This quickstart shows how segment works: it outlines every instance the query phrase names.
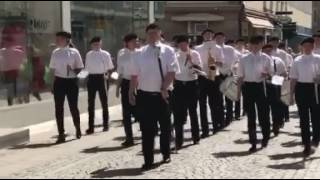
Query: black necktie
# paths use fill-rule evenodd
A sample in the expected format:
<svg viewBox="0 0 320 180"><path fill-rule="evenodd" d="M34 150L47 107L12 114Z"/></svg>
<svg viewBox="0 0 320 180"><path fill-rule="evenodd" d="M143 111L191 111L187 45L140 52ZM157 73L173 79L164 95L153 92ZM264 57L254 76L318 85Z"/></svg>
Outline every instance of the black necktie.
<svg viewBox="0 0 320 180"><path fill-rule="evenodd" d="M276 76L277 70L276 63L276 59L274 59L274 72Z"/></svg>

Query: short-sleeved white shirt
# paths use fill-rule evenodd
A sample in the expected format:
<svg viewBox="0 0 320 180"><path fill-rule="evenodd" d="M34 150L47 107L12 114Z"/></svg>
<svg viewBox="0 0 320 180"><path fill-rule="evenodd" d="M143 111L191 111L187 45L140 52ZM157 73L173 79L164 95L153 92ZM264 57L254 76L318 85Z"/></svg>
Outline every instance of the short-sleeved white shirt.
<svg viewBox="0 0 320 180"><path fill-rule="evenodd" d="M54 70L55 76L62 78L75 78L78 76L72 71L68 72L67 67L69 65L70 65L72 69L79 69L84 68L84 65L80 54L78 50L74 48L64 47L66 48L58 48L52 52L50 63L49 67Z"/></svg>
<svg viewBox="0 0 320 180"><path fill-rule="evenodd" d="M271 58L267 55L261 52L260 52L256 54L252 53L250 53L241 58L238 70L238 76L243 78L244 80L244 82L256 82L258 83L263 81L264 80L262 77L262 73L265 72L269 73L270 72L271 64Z"/></svg>
<svg viewBox="0 0 320 180"><path fill-rule="evenodd" d="M178 60L181 73L177 74L176 75L176 80L183 81L191 81L196 80L198 79L198 75L194 73L192 69L190 68L192 65L193 64L202 67L202 63L201 60L200 55L197 51L193 50L190 50L190 52L192 64L189 62L186 63L187 56L187 52L179 51L177 53L177 58Z"/></svg>
<svg viewBox="0 0 320 180"><path fill-rule="evenodd" d="M138 90L149 92L161 92L161 88L163 83L160 71L158 57L160 57L162 70L163 70L163 74L164 78L169 72L175 72L176 74L180 73L179 65L173 48L169 46L162 43L157 43L156 46L148 45L141 48L134 56L133 60L131 64L131 70L132 76L138 76ZM169 87L172 89L172 86Z"/></svg>
<svg viewBox="0 0 320 180"><path fill-rule="evenodd" d="M314 82L314 78L319 74L320 74L320 56L315 54L310 54L312 55L302 55L297 57L293 63L293 64L290 70L290 75L288 76L292 79L294 79L301 83L312 83Z"/></svg>

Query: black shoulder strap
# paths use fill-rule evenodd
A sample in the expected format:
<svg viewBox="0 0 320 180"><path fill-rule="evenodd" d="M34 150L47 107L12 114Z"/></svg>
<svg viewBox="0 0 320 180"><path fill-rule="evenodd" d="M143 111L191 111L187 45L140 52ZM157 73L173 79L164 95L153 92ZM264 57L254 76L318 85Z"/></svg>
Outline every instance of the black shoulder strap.
<svg viewBox="0 0 320 180"><path fill-rule="evenodd" d="M160 73L162 81L164 81L164 75L163 71L162 66L160 55L161 50L159 46L158 51L158 55L157 53L158 58L157 56L158 60Z"/></svg>

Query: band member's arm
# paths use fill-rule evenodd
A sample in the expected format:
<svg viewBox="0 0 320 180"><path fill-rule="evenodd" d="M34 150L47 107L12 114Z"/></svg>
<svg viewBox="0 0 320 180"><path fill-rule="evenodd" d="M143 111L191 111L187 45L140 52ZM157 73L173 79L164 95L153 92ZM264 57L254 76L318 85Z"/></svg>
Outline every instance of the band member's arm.
<svg viewBox="0 0 320 180"><path fill-rule="evenodd" d="M71 65L67 65L67 67L68 71L72 71L77 75L81 72L84 67L84 66L81 56L79 52L75 53L75 62L74 67L71 67Z"/></svg>
<svg viewBox="0 0 320 180"><path fill-rule="evenodd" d="M120 97L120 93L121 85L123 78L121 74L120 73L119 78L117 81L116 86L116 96L117 98Z"/></svg>
<svg viewBox="0 0 320 180"><path fill-rule="evenodd" d="M134 106L136 105L136 102L135 93L138 86L138 76L132 75L134 76L131 76L130 86L129 91L129 103Z"/></svg>

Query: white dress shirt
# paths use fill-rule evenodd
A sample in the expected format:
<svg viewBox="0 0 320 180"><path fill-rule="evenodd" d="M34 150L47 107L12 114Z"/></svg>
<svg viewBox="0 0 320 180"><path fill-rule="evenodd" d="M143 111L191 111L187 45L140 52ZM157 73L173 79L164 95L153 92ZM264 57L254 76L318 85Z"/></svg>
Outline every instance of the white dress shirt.
<svg viewBox="0 0 320 180"><path fill-rule="evenodd" d="M52 52L52 54L49 67L54 70L55 77L56 76L62 78L75 78L78 76L72 71L68 71L67 65L71 66L71 69L80 69L84 67L84 65L80 54L78 50L74 48L64 47L66 48L58 48Z"/></svg>
<svg viewBox="0 0 320 180"><path fill-rule="evenodd" d="M223 66L220 69L221 74L226 75L230 75L233 71L233 67L239 60L239 56L240 56L237 52L232 46L226 45L222 45L221 47L223 51L224 58L223 62Z"/></svg>
<svg viewBox="0 0 320 180"><path fill-rule="evenodd" d="M131 64L131 70L132 76L138 76L138 90L149 92L161 92L162 83L163 84L159 65L158 56L161 60L161 65L163 72L164 77L170 72L174 72L177 74L181 72L179 66L174 49L169 46L162 43L156 43L156 46L148 45L142 47L140 51L135 54L133 60ZM169 89L172 90L172 84Z"/></svg>
<svg viewBox="0 0 320 180"><path fill-rule="evenodd" d="M180 71L182 71L178 74L176 74L176 78L174 79L181 81L193 81L198 79L198 75L194 73L195 72L191 69L192 64L198 65L198 66L202 67L202 63L201 60L200 55L197 51L193 50L190 50L191 59L192 63L193 64L190 63L189 60L186 64L187 55L187 52L179 51L177 53L177 58L179 63Z"/></svg>
<svg viewBox="0 0 320 180"><path fill-rule="evenodd" d="M274 56L280 58L285 64L287 68L291 66L291 63L289 58L288 57L288 53L283 50L282 50L278 48L272 51L272 56Z"/></svg>
<svg viewBox="0 0 320 180"><path fill-rule="evenodd" d="M312 55L302 55L297 57L294 62L290 71L290 78L293 79L294 79L301 83L314 83L314 78L318 75L320 74L320 56L315 54L310 54Z"/></svg>
<svg viewBox="0 0 320 180"><path fill-rule="evenodd" d="M209 42L204 42L204 43L200 45L195 47L195 49L198 53L199 52L202 62L203 66L203 71L207 73L208 75L209 71L208 64L209 53L209 49L210 49L210 53L213 58L218 62L222 62L223 64L224 56L224 55L221 47L217 45L214 41L207 41ZM217 75L219 75L219 71L217 67Z"/></svg>
<svg viewBox="0 0 320 180"><path fill-rule="evenodd" d="M135 52L136 54L138 50L136 50L132 51L127 48L123 48L118 52L117 61L117 72L121 75L123 79L130 80L131 78L131 72L130 65L131 65Z"/></svg>
<svg viewBox="0 0 320 180"><path fill-rule="evenodd" d="M238 70L238 76L243 78L244 80L244 82L256 82L258 83L263 81L262 74L264 72L270 72L271 64L271 58L267 55L261 52L256 53L258 54L250 53L246 55L242 58L241 57L240 62Z"/></svg>
<svg viewBox="0 0 320 180"><path fill-rule="evenodd" d="M98 51L94 50L89 51L86 56L86 61L85 65L86 69L89 73L90 74L104 74L113 69L114 67L110 54L107 51L99 49Z"/></svg>

